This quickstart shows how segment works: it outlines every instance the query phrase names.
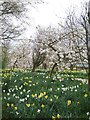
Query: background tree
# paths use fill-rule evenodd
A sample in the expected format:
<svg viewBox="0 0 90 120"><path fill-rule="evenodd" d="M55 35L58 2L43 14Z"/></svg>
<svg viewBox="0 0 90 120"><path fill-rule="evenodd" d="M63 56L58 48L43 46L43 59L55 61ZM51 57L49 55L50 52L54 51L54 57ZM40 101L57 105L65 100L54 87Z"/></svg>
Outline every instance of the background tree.
<svg viewBox="0 0 90 120"><path fill-rule="evenodd" d="M2 68L5 68L7 64L8 58L8 54L10 46L11 39L12 40L14 39L15 40L14 38L18 37L20 33L19 30L20 32L19 26L17 27L15 27L11 21L13 21L13 18L16 17L20 16L23 11L24 11L24 7L23 4L18 3L20 2L10 1L12 0L7 1L9 0L5 0L1 2L0 3L0 34L1 38L0 42L2 46L1 45L2 49Z"/></svg>
<svg viewBox="0 0 90 120"><path fill-rule="evenodd" d="M36 68L40 66L40 65L44 63L46 56L46 52L43 45L37 44L35 45L36 44L34 44L33 48L34 46L32 56L32 61L33 67L32 72L34 72Z"/></svg>
<svg viewBox="0 0 90 120"><path fill-rule="evenodd" d="M11 0L4 0L0 2L0 32L1 38L0 42L2 46L3 51L2 49L3 54L2 61L5 64L2 64L3 69L4 68L7 67L4 65L6 65L9 58L8 59L8 54L11 48L11 41L13 44L13 41L19 41L19 39L24 39L20 36L22 36L23 31L25 31L26 27L26 23L29 27L30 25L30 21L28 24L27 20L27 18L29 22L30 20L29 16L28 18L27 15L28 11L28 7L31 8L29 7L34 7L38 4L43 3L43 1L41 0L33 1L25 0L27 1L17 0L19 1L15 0L13 1ZM15 24L16 21L16 26Z"/></svg>
<svg viewBox="0 0 90 120"><path fill-rule="evenodd" d="M90 91L90 2L89 0L88 9L88 20L89 24L88 31L89 35L88 33L88 64L89 68L88 77L88 87Z"/></svg>

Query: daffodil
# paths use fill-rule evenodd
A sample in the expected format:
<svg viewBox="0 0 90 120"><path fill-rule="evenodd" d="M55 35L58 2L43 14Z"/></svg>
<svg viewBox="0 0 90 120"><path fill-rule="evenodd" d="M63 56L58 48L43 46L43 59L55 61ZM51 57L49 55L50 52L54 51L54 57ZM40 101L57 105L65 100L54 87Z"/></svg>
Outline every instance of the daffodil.
<svg viewBox="0 0 90 120"><path fill-rule="evenodd" d="M40 109L39 108L37 112L40 113Z"/></svg>
<svg viewBox="0 0 90 120"><path fill-rule="evenodd" d="M68 74L65 76L68 77Z"/></svg>
<svg viewBox="0 0 90 120"><path fill-rule="evenodd" d="M87 97L87 94L85 94L84 97Z"/></svg>
<svg viewBox="0 0 90 120"><path fill-rule="evenodd" d="M32 85L35 86L35 84Z"/></svg>
<svg viewBox="0 0 90 120"><path fill-rule="evenodd" d="M40 93L40 96L43 96L43 93Z"/></svg>
<svg viewBox="0 0 90 120"><path fill-rule="evenodd" d="M14 105L15 104L11 104L12 108Z"/></svg>
<svg viewBox="0 0 90 120"><path fill-rule="evenodd" d="M33 102L32 106L36 105L34 104Z"/></svg>
<svg viewBox="0 0 90 120"><path fill-rule="evenodd" d="M33 93L31 96L34 97Z"/></svg>
<svg viewBox="0 0 90 120"><path fill-rule="evenodd" d="M17 107L14 107L15 110L17 110Z"/></svg>
<svg viewBox="0 0 90 120"><path fill-rule="evenodd" d="M45 76L42 77L45 78Z"/></svg>
<svg viewBox="0 0 90 120"><path fill-rule="evenodd" d="M37 97L37 94L35 94L35 97Z"/></svg>
<svg viewBox="0 0 90 120"><path fill-rule="evenodd" d="M11 76L9 78L11 81Z"/></svg>
<svg viewBox="0 0 90 120"><path fill-rule="evenodd" d="M45 98L47 99L48 97L46 94Z"/></svg>
<svg viewBox="0 0 90 120"><path fill-rule="evenodd" d="M61 115L57 114L57 118L60 118L60 116Z"/></svg>
<svg viewBox="0 0 90 120"><path fill-rule="evenodd" d="M71 103L71 100L68 100L68 107Z"/></svg>
<svg viewBox="0 0 90 120"><path fill-rule="evenodd" d="M41 97L39 94L38 98L40 99Z"/></svg>
<svg viewBox="0 0 90 120"><path fill-rule="evenodd" d="M9 103L7 103L8 108L9 107Z"/></svg>
<svg viewBox="0 0 90 120"><path fill-rule="evenodd" d="M27 107L30 107L30 104L26 104Z"/></svg>
<svg viewBox="0 0 90 120"><path fill-rule="evenodd" d="M19 79L22 81L23 79L24 78Z"/></svg>
<svg viewBox="0 0 90 120"><path fill-rule="evenodd" d="M49 76L45 77L48 78L48 77Z"/></svg>
<svg viewBox="0 0 90 120"><path fill-rule="evenodd" d="M4 83L3 81L2 86Z"/></svg>
<svg viewBox="0 0 90 120"><path fill-rule="evenodd" d="M43 104L40 106L43 108L46 106Z"/></svg>
<svg viewBox="0 0 90 120"><path fill-rule="evenodd" d="M58 96L55 98L58 99Z"/></svg>
<svg viewBox="0 0 90 120"><path fill-rule="evenodd" d="M44 92L44 95L46 95L46 92Z"/></svg>
<svg viewBox="0 0 90 120"><path fill-rule="evenodd" d="M55 116L52 116L52 119L55 120Z"/></svg>
<svg viewBox="0 0 90 120"><path fill-rule="evenodd" d="M77 102L78 105L80 102Z"/></svg>
<svg viewBox="0 0 90 120"><path fill-rule="evenodd" d="M29 81L29 83L32 83L32 81Z"/></svg>
<svg viewBox="0 0 90 120"><path fill-rule="evenodd" d="M81 86L81 83L80 84Z"/></svg>
<svg viewBox="0 0 90 120"><path fill-rule="evenodd" d="M49 100L52 101L52 99Z"/></svg>
<svg viewBox="0 0 90 120"><path fill-rule="evenodd" d="M38 82L35 83L38 84Z"/></svg>
<svg viewBox="0 0 90 120"><path fill-rule="evenodd" d="M4 77L8 77L5 75L4 73Z"/></svg>
<svg viewBox="0 0 90 120"><path fill-rule="evenodd" d="M27 81L26 84L27 85L28 85Z"/></svg>

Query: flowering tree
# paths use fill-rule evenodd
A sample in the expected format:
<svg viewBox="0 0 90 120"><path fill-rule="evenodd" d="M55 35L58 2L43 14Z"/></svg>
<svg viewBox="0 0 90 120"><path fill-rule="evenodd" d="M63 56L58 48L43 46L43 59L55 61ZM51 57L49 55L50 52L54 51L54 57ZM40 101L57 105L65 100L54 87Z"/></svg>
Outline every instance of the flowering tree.
<svg viewBox="0 0 90 120"><path fill-rule="evenodd" d="M35 49L34 47L32 59L33 67L32 72L34 72L36 68L40 66L42 64L43 64L44 61L46 57L46 53L43 49L42 51L40 47L36 47Z"/></svg>
<svg viewBox="0 0 90 120"><path fill-rule="evenodd" d="M27 20L28 18L26 14L28 11L28 5L30 9L30 7L33 7L38 4L43 2L44 1L40 0L35 1L37 0L32 1L28 0L24 1L20 0L16 1L18 0L11 1L13 0L1 0L0 3L0 35L1 37L0 42L2 49L2 67L5 68L9 58L8 59L9 50L10 52L11 42L14 41L18 41L20 38L21 40L20 35L21 35L24 30L25 32L25 25L27 24ZM19 24L14 24L15 22ZM30 25L29 23L28 25Z"/></svg>
<svg viewBox="0 0 90 120"><path fill-rule="evenodd" d="M0 42L2 49L2 68L5 68L6 66L6 64L8 60L8 54L10 46L10 44L11 40L12 40L18 36L19 36L19 31L21 30L17 28L19 27L15 27L11 21L11 18L12 20L15 16L16 17L20 16L23 11L24 11L24 7L23 4L19 4L19 2L4 0L0 2L0 34L1 38Z"/></svg>
<svg viewBox="0 0 90 120"><path fill-rule="evenodd" d="M89 0L88 9L88 20L89 24L88 31L88 54L87 52L88 56L88 64L89 68L88 77L88 87L90 91L90 2Z"/></svg>
<svg viewBox="0 0 90 120"><path fill-rule="evenodd" d="M22 68L29 68L33 66L31 66L32 62L32 48L31 43L27 40L23 40L19 41L19 43L15 45L15 46L11 52L9 54L9 59L10 57L8 67L10 67L14 69L15 67Z"/></svg>
<svg viewBox="0 0 90 120"><path fill-rule="evenodd" d="M85 8L82 12L80 17L79 18L75 16L75 12L74 15L72 12L67 16L66 23L65 25L60 25L63 29L64 32L61 37L62 37L63 40L63 37L65 41L65 38L68 42L67 43L68 53L67 51L68 55L66 56L70 55L71 57L71 59L67 60L70 62L74 65L76 65L80 63L82 63L82 64L84 67L85 69L85 63L88 64L88 68L90 66L89 53L89 28L88 30L89 22L89 18L88 14L89 16L88 7L88 3L86 3L86 5L82 8ZM89 77L88 84L89 82L89 87L90 89L90 72L88 75L89 76L88 79ZM71 54L72 53L74 54Z"/></svg>
<svg viewBox="0 0 90 120"><path fill-rule="evenodd" d="M36 42L36 43L41 45L42 43L44 46L44 48L46 52L46 60L45 58L46 65L47 63L49 67L51 63L52 70L51 68L50 78L52 75L52 73L54 69L57 65L57 64L61 62L60 59L61 61L61 55L58 53L62 51L58 51L58 44L59 40L58 39L59 37L58 30L54 28L50 27L46 28L47 29L40 27L38 27L37 36L37 38L35 42Z"/></svg>

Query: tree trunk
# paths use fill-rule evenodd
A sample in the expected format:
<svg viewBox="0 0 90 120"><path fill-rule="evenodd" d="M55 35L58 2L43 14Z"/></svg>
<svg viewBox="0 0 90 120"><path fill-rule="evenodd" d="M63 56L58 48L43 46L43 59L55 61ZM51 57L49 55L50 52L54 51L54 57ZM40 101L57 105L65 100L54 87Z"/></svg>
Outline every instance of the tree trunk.
<svg viewBox="0 0 90 120"><path fill-rule="evenodd" d="M56 71L58 72L58 67L56 67Z"/></svg>
<svg viewBox="0 0 90 120"><path fill-rule="evenodd" d="M51 77L54 69L57 65L57 63L55 63L52 68L52 69L50 73L50 77Z"/></svg>
<svg viewBox="0 0 90 120"><path fill-rule="evenodd" d="M70 68L70 70L73 70L73 65L71 63Z"/></svg>
<svg viewBox="0 0 90 120"><path fill-rule="evenodd" d="M88 11L89 22L88 31L88 70L89 68L88 75L88 88L90 92L90 2L89 0Z"/></svg>
<svg viewBox="0 0 90 120"><path fill-rule="evenodd" d="M32 72L36 71L35 70L35 67L33 67Z"/></svg>
<svg viewBox="0 0 90 120"><path fill-rule="evenodd" d="M46 69L47 69L47 67L46 63L43 63L43 68Z"/></svg>

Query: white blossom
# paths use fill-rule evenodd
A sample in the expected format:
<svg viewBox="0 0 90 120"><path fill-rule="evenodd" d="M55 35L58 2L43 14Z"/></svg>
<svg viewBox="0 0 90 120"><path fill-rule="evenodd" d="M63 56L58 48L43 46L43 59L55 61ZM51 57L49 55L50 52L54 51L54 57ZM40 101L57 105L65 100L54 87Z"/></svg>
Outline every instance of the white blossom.
<svg viewBox="0 0 90 120"><path fill-rule="evenodd" d="M7 93L8 97L10 94L11 93Z"/></svg>
<svg viewBox="0 0 90 120"><path fill-rule="evenodd" d="M40 113L40 109L38 109L37 112Z"/></svg>
<svg viewBox="0 0 90 120"><path fill-rule="evenodd" d="M20 94L23 94L23 92L20 92Z"/></svg>
<svg viewBox="0 0 90 120"><path fill-rule="evenodd" d="M5 92L5 90L2 91Z"/></svg>

